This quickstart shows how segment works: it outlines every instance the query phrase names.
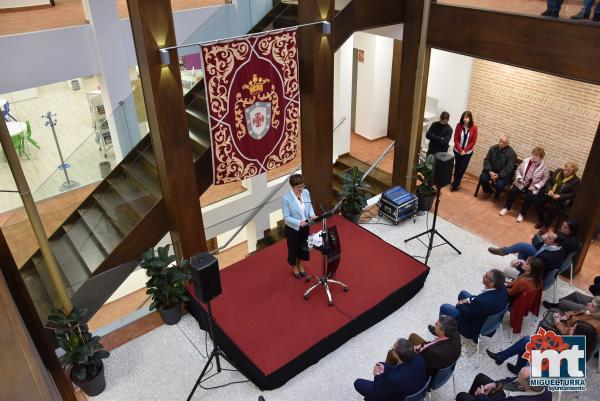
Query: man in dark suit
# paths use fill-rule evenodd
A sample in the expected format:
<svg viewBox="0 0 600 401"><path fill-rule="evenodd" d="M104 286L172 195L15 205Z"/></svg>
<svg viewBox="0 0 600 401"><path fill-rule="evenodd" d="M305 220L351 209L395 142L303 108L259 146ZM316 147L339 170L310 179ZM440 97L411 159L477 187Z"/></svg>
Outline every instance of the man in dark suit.
<svg viewBox="0 0 600 401"><path fill-rule="evenodd" d="M516 243L507 247L495 248L491 247L487 250L494 255L504 256L513 253L518 253L518 260L513 263L510 268L504 269L504 274L510 278L515 278L523 272L521 265L522 261L526 260L529 256L534 256L538 258L542 261L545 275L554 270L560 268L565 258L565 255L563 247L564 235L555 233L551 230L541 236L541 241L535 241L535 244L529 244L524 242Z"/></svg>
<svg viewBox="0 0 600 401"><path fill-rule="evenodd" d="M438 371L451 365L457 361L461 353L461 341L456 320L452 316L442 315L434 325L429 325L429 330L437 337L432 341L428 342L413 332L409 337L409 341L414 347L416 352L420 353L425 360L428 376L433 377Z"/></svg>
<svg viewBox="0 0 600 401"><path fill-rule="evenodd" d="M450 115L447 111L442 111L439 121L433 123L426 133L426 137L429 141L427 155L434 154L440 152L446 153L448 150L449 143L452 138L453 132L452 127L448 123Z"/></svg>
<svg viewBox="0 0 600 401"><path fill-rule="evenodd" d="M457 321L460 334L464 337L477 342L480 331L483 324L487 317L501 312L508 304L508 293L505 284L505 276L503 272L497 269L492 269L483 275L483 283L485 288L481 294L475 296L464 290L459 293L458 298L458 302L456 305L444 304L440 307L440 315L448 315L454 317Z"/></svg>
<svg viewBox="0 0 600 401"><path fill-rule="evenodd" d="M362 379L355 380L354 385L357 392L364 396L365 401L383 401L402 400L407 396L416 393L424 387L428 377L426 371L425 361L419 353L415 353L413 347L408 340L402 338L397 340L392 349L400 362L396 365L385 363L376 363L373 371L374 379L373 381Z"/></svg>

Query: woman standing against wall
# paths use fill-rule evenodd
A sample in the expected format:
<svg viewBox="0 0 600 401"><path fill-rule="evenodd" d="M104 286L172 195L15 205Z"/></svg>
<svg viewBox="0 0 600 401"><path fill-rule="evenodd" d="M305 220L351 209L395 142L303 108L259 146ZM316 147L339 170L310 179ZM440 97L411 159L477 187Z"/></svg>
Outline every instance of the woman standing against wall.
<svg viewBox="0 0 600 401"><path fill-rule="evenodd" d="M455 157L454 176L450 191L456 191L459 187L463 176L467 168L472 155L473 149L476 143L478 134L478 128L474 123L472 113L469 111L464 111L461 116L459 123L456 126L454 133L454 147L453 149Z"/></svg>

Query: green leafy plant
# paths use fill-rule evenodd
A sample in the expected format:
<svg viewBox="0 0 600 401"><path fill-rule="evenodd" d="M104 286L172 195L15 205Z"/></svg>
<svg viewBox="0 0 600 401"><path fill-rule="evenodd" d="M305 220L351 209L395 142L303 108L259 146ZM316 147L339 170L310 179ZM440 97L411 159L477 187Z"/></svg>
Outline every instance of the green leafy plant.
<svg viewBox="0 0 600 401"><path fill-rule="evenodd" d="M170 308L181 301L186 301L189 299L185 294L185 285L191 276L187 269L188 259L178 260L175 255L169 255L170 244L164 247L151 248L143 254L142 258L141 267L146 270L147 276L151 278L145 283L147 288L146 293L152 296L152 301L149 310Z"/></svg>
<svg viewBox="0 0 600 401"><path fill-rule="evenodd" d="M100 342L101 336L93 336L89 331L87 324L84 323L83 318L87 312L85 309L80 309L75 306L69 314L65 314L62 310L54 309L50 314L48 318L48 328L54 331L55 337L61 349L66 352L58 359L65 370L71 369L71 377L80 382L94 378L100 373L103 367L102 359L109 357L109 352L105 350Z"/></svg>
<svg viewBox="0 0 600 401"><path fill-rule="evenodd" d="M341 209L343 215L347 217L360 215L365 207L370 196L367 190L369 186L362 180L362 174L356 166L345 172L341 176L343 180L343 185L341 193L342 198Z"/></svg>
<svg viewBox="0 0 600 401"><path fill-rule="evenodd" d="M434 155L427 155L424 161L420 162L416 165L417 179L417 184L415 190L416 195L420 197L427 197L435 195L437 190L432 181L433 177Z"/></svg>

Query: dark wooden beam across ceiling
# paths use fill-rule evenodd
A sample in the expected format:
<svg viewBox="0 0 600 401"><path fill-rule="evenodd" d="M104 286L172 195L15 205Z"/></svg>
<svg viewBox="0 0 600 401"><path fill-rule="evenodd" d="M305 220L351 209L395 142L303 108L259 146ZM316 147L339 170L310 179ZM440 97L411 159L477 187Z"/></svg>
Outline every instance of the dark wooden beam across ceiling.
<svg viewBox="0 0 600 401"><path fill-rule="evenodd" d="M428 46L439 49L567 78L596 84L600 84L600 24L576 22L565 19L551 19L539 17L433 3L431 7L427 42Z"/></svg>

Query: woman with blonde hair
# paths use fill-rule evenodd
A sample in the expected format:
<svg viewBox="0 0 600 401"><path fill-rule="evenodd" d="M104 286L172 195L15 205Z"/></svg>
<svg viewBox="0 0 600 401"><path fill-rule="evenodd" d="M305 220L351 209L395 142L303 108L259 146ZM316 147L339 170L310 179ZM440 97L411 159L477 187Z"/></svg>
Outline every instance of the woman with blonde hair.
<svg viewBox="0 0 600 401"><path fill-rule="evenodd" d="M542 147L535 147L531 153L531 157L524 159L517 169L511 192L504 207L499 213L500 217L506 215L511 208L514 201L519 193L523 193L525 197L519 214L516 220L520 224L525 217L529 207L548 180L550 174L548 166L544 161L545 151Z"/></svg>
<svg viewBox="0 0 600 401"><path fill-rule="evenodd" d="M546 232L553 223L557 216L565 214L575 198L577 190L579 186L580 180L576 174L579 168L577 164L573 162L566 162L563 169L557 169L551 177L546 187L547 192L536 199L536 207L539 219L539 223L535 227L540 228L542 233ZM547 214L545 209L547 206Z"/></svg>

